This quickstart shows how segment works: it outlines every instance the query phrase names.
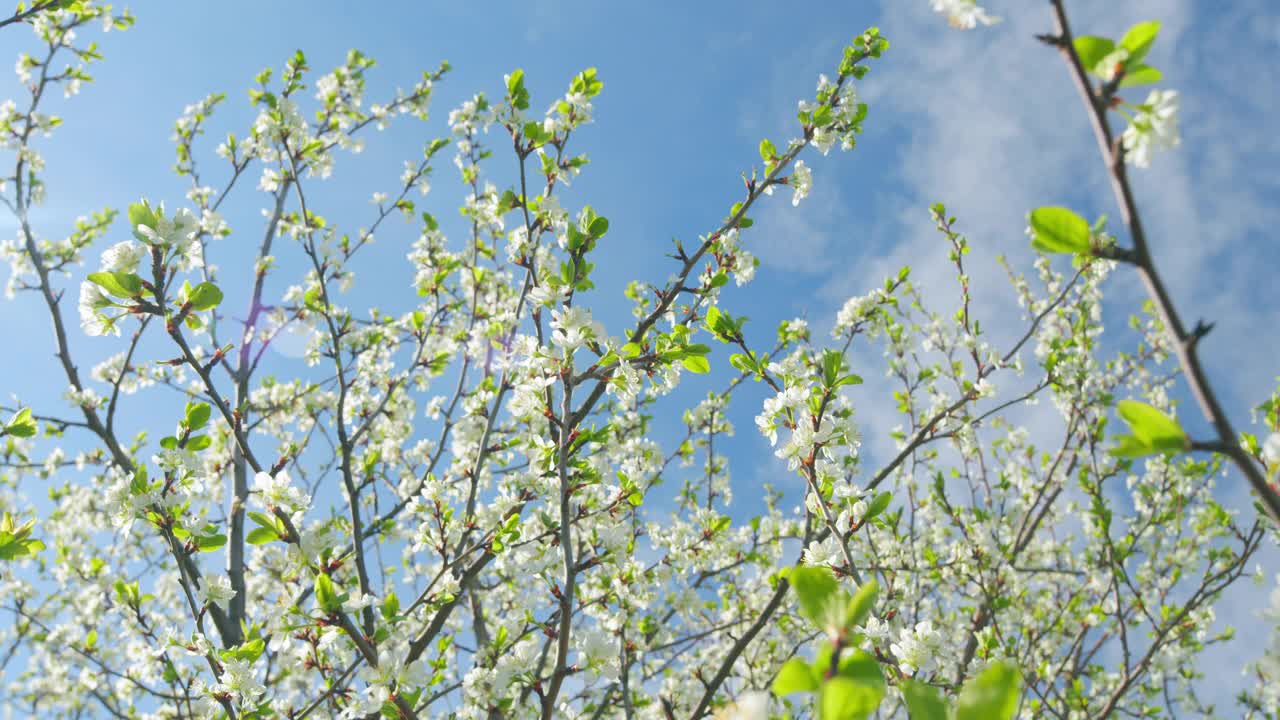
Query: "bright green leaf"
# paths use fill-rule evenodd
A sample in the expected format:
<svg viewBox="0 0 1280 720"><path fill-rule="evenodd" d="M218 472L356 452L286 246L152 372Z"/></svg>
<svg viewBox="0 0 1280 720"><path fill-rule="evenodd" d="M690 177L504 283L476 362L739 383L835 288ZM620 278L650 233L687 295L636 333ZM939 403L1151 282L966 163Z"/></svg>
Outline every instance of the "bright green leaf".
<svg viewBox="0 0 1280 720"><path fill-rule="evenodd" d="M1033 233L1032 247L1041 252L1054 253L1086 254L1091 251L1089 224L1080 216L1067 208L1050 206L1038 208L1030 213L1030 223Z"/></svg>
<svg viewBox="0 0 1280 720"><path fill-rule="evenodd" d="M1139 65L1127 71L1120 84L1120 88L1148 84L1152 84L1159 83L1163 77L1161 71L1149 65Z"/></svg>
<svg viewBox="0 0 1280 720"><path fill-rule="evenodd" d="M1101 61L1115 49L1115 44L1111 39L1095 36L1082 36L1074 39L1073 44L1082 65L1087 72L1091 72Z"/></svg>
<svg viewBox="0 0 1280 720"><path fill-rule="evenodd" d="M249 544L260 545L269 543L279 539L278 533L274 530L268 529L264 527L258 527L249 531L246 536L246 540Z"/></svg>
<svg viewBox="0 0 1280 720"><path fill-rule="evenodd" d="M758 369L756 364L750 356L741 353L737 353L730 356L730 364L735 368L746 373L756 373Z"/></svg>
<svg viewBox="0 0 1280 720"><path fill-rule="evenodd" d="M88 274L87 279L91 282L99 286L112 296L124 298L130 298L141 294L143 286L141 278L135 274L120 272L97 272Z"/></svg>
<svg viewBox="0 0 1280 720"><path fill-rule="evenodd" d="M947 707L940 692L934 687L912 679L907 679L901 686L904 700L909 712L910 720L947 720Z"/></svg>
<svg viewBox="0 0 1280 720"><path fill-rule="evenodd" d="M871 502L863 519L864 522L873 518L881 514L888 507L892 500L892 494L886 490L876 495L876 496Z"/></svg>
<svg viewBox="0 0 1280 720"><path fill-rule="evenodd" d="M400 606L400 602L394 592L388 593L381 606L381 613L385 620L391 620L399 614Z"/></svg>
<svg viewBox="0 0 1280 720"><path fill-rule="evenodd" d="M265 649L265 639L258 637L247 641L234 649L232 652L237 659L252 662L256 660L261 656Z"/></svg>
<svg viewBox="0 0 1280 720"><path fill-rule="evenodd" d="M130 224L131 230L135 230L139 225L154 229L157 223L157 219L153 211L145 201L144 202L130 204L127 209L127 214Z"/></svg>
<svg viewBox="0 0 1280 720"><path fill-rule="evenodd" d="M314 591L317 604L322 611L329 613L335 613L341 609L341 601L330 576L324 572L317 574L314 583Z"/></svg>
<svg viewBox="0 0 1280 720"><path fill-rule="evenodd" d="M199 536L195 537L195 543L198 549L203 552L207 552L216 550L224 546L227 542L227 538L225 534L211 534L213 535Z"/></svg>
<svg viewBox="0 0 1280 720"><path fill-rule="evenodd" d="M818 675L808 662L800 658L791 658L780 669L772 684L772 690L775 695L782 696L798 692L810 692L818 689L820 684Z"/></svg>
<svg viewBox="0 0 1280 720"><path fill-rule="evenodd" d="M22 408L13 416L5 427L5 432L3 433L17 437L31 437L35 435L38 429L36 422L32 416L29 408Z"/></svg>
<svg viewBox="0 0 1280 720"><path fill-rule="evenodd" d="M1018 669L1009 663L997 662L989 666L981 674L965 683L958 697L956 720L1011 720L1016 712L1021 688L1021 679Z"/></svg>
<svg viewBox="0 0 1280 720"><path fill-rule="evenodd" d="M201 311L209 310L220 304L223 298L223 293L217 286L209 282L200 282L192 291L187 299L194 310Z"/></svg>
<svg viewBox="0 0 1280 720"><path fill-rule="evenodd" d="M1113 439L1117 444L1107 451L1112 455L1117 457L1132 458L1144 457L1156 453L1155 449L1146 443L1131 435L1117 435Z"/></svg>
<svg viewBox="0 0 1280 720"><path fill-rule="evenodd" d="M833 386L833 389L848 385L858 385L863 383L863 379L859 376L855 374L848 374L838 379Z"/></svg>
<svg viewBox="0 0 1280 720"><path fill-rule="evenodd" d="M710 369L710 363L704 356L698 355L694 355L681 358L681 363L685 368L691 372L699 374L709 373Z"/></svg>
<svg viewBox="0 0 1280 720"><path fill-rule="evenodd" d="M186 412L185 421L189 429L193 431L203 428L207 423L210 417L211 411L210 405L206 403L193 403L188 405Z"/></svg>
<svg viewBox="0 0 1280 720"><path fill-rule="evenodd" d="M884 695L884 688L868 684L839 674L825 682L821 688L819 703L821 718L825 720L862 720L870 716L878 707Z"/></svg>
<svg viewBox="0 0 1280 720"><path fill-rule="evenodd" d="M838 584L830 569L823 567L797 567L790 573L789 580L796 592L801 608L802 614L813 622L820 628L824 628L828 615L828 606L838 598Z"/></svg>
<svg viewBox="0 0 1280 720"><path fill-rule="evenodd" d="M878 582L872 578L863 583L854 594L853 598L847 605L845 611L845 626L846 630L862 625L872 610L879 590Z"/></svg>
<svg viewBox="0 0 1280 720"><path fill-rule="evenodd" d="M1129 54L1126 64L1135 66L1143 60L1153 44L1161 27L1159 21L1147 21L1138 23L1131 27L1120 41L1120 46L1128 50Z"/></svg>
<svg viewBox="0 0 1280 720"><path fill-rule="evenodd" d="M774 145L768 138L761 140L759 147L759 152L762 160L767 162L774 159L777 155L776 149Z"/></svg>
<svg viewBox="0 0 1280 720"><path fill-rule="evenodd" d="M1125 400L1117 403L1117 409L1120 415L1130 427L1134 437L1159 452L1177 452L1189 449L1190 443L1186 433L1176 421L1155 407L1143 402Z"/></svg>

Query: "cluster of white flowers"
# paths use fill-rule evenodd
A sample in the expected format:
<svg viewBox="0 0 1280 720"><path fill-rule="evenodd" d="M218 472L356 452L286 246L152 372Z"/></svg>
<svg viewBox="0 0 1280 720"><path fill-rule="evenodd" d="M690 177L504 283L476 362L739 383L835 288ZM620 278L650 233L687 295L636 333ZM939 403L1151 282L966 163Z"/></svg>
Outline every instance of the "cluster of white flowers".
<svg viewBox="0 0 1280 720"><path fill-rule="evenodd" d="M798 160L794 163L789 180L789 184L793 190L792 206L798 206L801 200L807 197L811 190L812 186L812 171L803 161Z"/></svg>
<svg viewBox="0 0 1280 720"><path fill-rule="evenodd" d="M1173 90L1152 90L1121 136L1126 155L1126 160L1139 168L1149 167L1153 151L1175 148L1180 144L1177 115L1178 107L1178 93Z"/></svg>
<svg viewBox="0 0 1280 720"><path fill-rule="evenodd" d="M102 271L113 272L137 273L140 262L150 254L146 247L134 241L128 240L115 244L102 253L101 265Z"/></svg>
<svg viewBox="0 0 1280 720"><path fill-rule="evenodd" d="M552 311L551 327L554 331L552 338L553 344L560 348L566 358L571 357L577 349L590 342L603 342L606 338L603 326L592 318L591 311L575 305Z"/></svg>
<svg viewBox="0 0 1280 720"><path fill-rule="evenodd" d="M990 25L1000 21L999 17L988 15L984 9L974 0L930 0L930 5L934 12L946 15L949 23L952 27L963 29L973 29L979 24Z"/></svg>
<svg viewBox="0 0 1280 720"><path fill-rule="evenodd" d="M1280 468L1280 432L1275 432L1269 434L1262 444L1262 456L1270 468Z"/></svg>
<svg viewBox="0 0 1280 720"><path fill-rule="evenodd" d="M931 622L926 620L917 623L911 628L901 628L897 641L890 644L890 650L898 662L899 669L906 675L913 675L919 672L927 672L934 667L941 648L940 634Z"/></svg>
<svg viewBox="0 0 1280 720"><path fill-rule="evenodd" d="M200 221L190 209L184 207L177 210L170 216L166 216L164 204L162 202L154 211L155 225L139 224L134 228L135 234L144 242L154 247L174 250L178 256L185 259L187 264L183 269L200 266L201 258L196 241L200 226Z"/></svg>
<svg viewBox="0 0 1280 720"><path fill-rule="evenodd" d="M230 578L226 575L220 573L216 574L206 573L201 579L200 585L197 591L197 598L202 605L215 604L225 608L227 602L236 596L236 592L231 586Z"/></svg>
<svg viewBox="0 0 1280 720"><path fill-rule="evenodd" d="M762 691L750 691L742 694L732 703L719 710L714 716L714 720L769 720L769 703L770 697L769 693Z"/></svg>
<svg viewBox="0 0 1280 720"><path fill-rule="evenodd" d="M858 96L851 79L846 79L837 91L836 84L826 74L820 74L817 88L818 98L825 98L824 102L832 107L831 123L820 127L813 127L812 145L825 156L838 140L843 151L851 150L853 146L853 136L844 131L852 124L857 112L859 101ZM819 109L822 102L803 100L798 103L799 113L810 113Z"/></svg>
<svg viewBox="0 0 1280 720"><path fill-rule="evenodd" d="M733 277L737 286L742 286L750 282L754 279L759 260L751 253L742 247L740 231L736 228L732 228L721 234L718 243L720 253L724 257L725 265L723 269Z"/></svg>
<svg viewBox="0 0 1280 720"><path fill-rule="evenodd" d="M111 335L120 336L120 329L115 325L120 315L110 315L105 311L109 308L116 307L116 303L95 283L87 281L81 283L78 305L81 327L85 333L92 336Z"/></svg>
<svg viewBox="0 0 1280 720"><path fill-rule="evenodd" d="M256 473L253 490L257 493L264 506L271 507L278 507L286 512L292 513L304 510L310 505L310 497L300 489L293 485L287 470L281 470L273 475L265 472Z"/></svg>
<svg viewBox="0 0 1280 720"><path fill-rule="evenodd" d="M833 339L845 336L861 323L869 319L873 310L889 296L885 291L878 289L866 295L849 298L840 309L831 332Z"/></svg>

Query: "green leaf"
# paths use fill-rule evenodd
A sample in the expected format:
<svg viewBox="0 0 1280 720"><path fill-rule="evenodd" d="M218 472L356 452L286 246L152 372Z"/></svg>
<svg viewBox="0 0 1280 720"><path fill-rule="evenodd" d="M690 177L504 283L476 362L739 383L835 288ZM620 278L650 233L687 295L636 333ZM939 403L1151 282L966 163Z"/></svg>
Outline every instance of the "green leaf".
<svg viewBox="0 0 1280 720"><path fill-rule="evenodd" d="M141 203L135 203L128 205L127 214L130 224L130 229L135 230L140 225L154 229L157 223L157 218L149 205L144 201Z"/></svg>
<svg viewBox="0 0 1280 720"><path fill-rule="evenodd" d="M211 411L210 405L206 403L192 403L187 406L186 410L185 421L188 428L193 431L203 428L207 423L210 417Z"/></svg>
<svg viewBox="0 0 1280 720"><path fill-rule="evenodd" d="M607 218L603 217L595 217L589 224L587 229L590 235L594 238L601 238L608 232L609 226L609 222Z"/></svg>
<svg viewBox="0 0 1280 720"><path fill-rule="evenodd" d="M878 592L878 582L874 579L869 579L858 588L845 610L845 626L846 630L862 625L873 609Z"/></svg>
<svg viewBox="0 0 1280 720"><path fill-rule="evenodd" d="M192 291L187 299L194 310L201 311L209 310L219 305L223 298L223 293L217 286L209 282L201 282Z"/></svg>
<svg viewBox="0 0 1280 720"><path fill-rule="evenodd" d="M278 533L274 530L263 527L258 527L249 531L246 536L246 540L249 544L256 545L266 544L277 540L279 537Z"/></svg>
<svg viewBox="0 0 1280 720"><path fill-rule="evenodd" d="M730 360L731 366L745 373L758 373L758 368L757 363L748 355L741 353L731 355Z"/></svg>
<svg viewBox="0 0 1280 720"><path fill-rule="evenodd" d="M507 76L507 89L510 94L515 95L523 86L523 81L524 73L522 69L515 69Z"/></svg>
<svg viewBox="0 0 1280 720"><path fill-rule="evenodd" d="M250 511L247 515L252 520L263 528L275 530L276 528L275 520L271 517L263 513L254 511Z"/></svg>
<svg viewBox="0 0 1280 720"><path fill-rule="evenodd" d="M1094 68L1109 54L1115 49L1115 44L1111 39L1095 36L1082 36L1074 39L1073 44L1082 65L1086 71L1092 73Z"/></svg>
<svg viewBox="0 0 1280 720"><path fill-rule="evenodd" d="M97 272L88 274L87 279L91 282L103 288L106 292L115 297L130 298L140 295L143 287L141 278L135 274L120 272Z"/></svg>
<svg viewBox="0 0 1280 720"><path fill-rule="evenodd" d="M1121 46L1129 51L1129 56L1126 65L1136 65L1144 59L1157 37L1160 27L1160 21L1147 21L1138 23L1131 27L1120 41Z"/></svg>
<svg viewBox="0 0 1280 720"><path fill-rule="evenodd" d="M5 427L3 434L26 438L34 436L38 429L36 422L31 416L31 412L29 408L22 408L13 416Z"/></svg>
<svg viewBox="0 0 1280 720"><path fill-rule="evenodd" d="M840 674L826 681L823 685L820 692L819 706L822 720L862 720L870 716L878 707L885 693L882 678L878 685L863 679L846 675L844 671L845 663L841 663L842 669ZM871 658L872 664L878 674L878 664Z"/></svg>
<svg viewBox="0 0 1280 720"><path fill-rule="evenodd" d="M227 542L227 538L225 534L212 534L214 535L198 536L195 539L195 543L198 549L203 552L207 552L216 550L224 546Z"/></svg>
<svg viewBox="0 0 1280 720"><path fill-rule="evenodd" d="M823 567L798 567L791 572L788 578L796 592L801 608L801 613L820 628L824 628L828 617L828 609L833 601L838 601L838 584L830 569Z"/></svg>
<svg viewBox="0 0 1280 720"><path fill-rule="evenodd" d="M242 644L234 649L232 652L237 659L251 662L255 661L261 656L265 649L265 642L263 638L257 637Z"/></svg>
<svg viewBox="0 0 1280 720"><path fill-rule="evenodd" d="M791 658L780 669L772 684L772 690L775 695L782 696L798 692L812 692L820 687L819 675L810 664L801 658Z"/></svg>
<svg viewBox="0 0 1280 720"><path fill-rule="evenodd" d="M871 502L863 519L864 522L877 516L883 512L889 505L892 499L892 493L885 491L878 494Z"/></svg>
<svg viewBox="0 0 1280 720"><path fill-rule="evenodd" d="M848 374L838 379L833 386L833 389L848 385L858 385L863 383L863 379L859 376L855 374Z"/></svg>
<svg viewBox="0 0 1280 720"><path fill-rule="evenodd" d="M1124 400L1117 403L1117 409L1120 415L1130 427L1134 437L1142 443L1159 452L1176 452L1188 450L1191 444L1185 432L1175 420L1153 406L1139 401Z"/></svg>
<svg viewBox="0 0 1280 720"><path fill-rule="evenodd" d="M841 657L837 673L841 676L880 690L882 697L885 687L885 683L880 663L873 655L861 650L849 650Z"/></svg>
<svg viewBox="0 0 1280 720"><path fill-rule="evenodd" d="M400 606L400 602L394 592L389 592L385 598L381 606L381 613L385 620L392 620L399 614Z"/></svg>
<svg viewBox="0 0 1280 720"><path fill-rule="evenodd" d="M34 555L46 547L42 541L35 539L15 540L0 531L0 560L9 560Z"/></svg>
<svg viewBox="0 0 1280 720"><path fill-rule="evenodd" d="M0 515L0 560L11 560L30 555L34 555L45 547L42 541L28 537L34 527L35 520L29 520L21 525L17 524L12 514L7 511Z"/></svg>
<svg viewBox="0 0 1280 720"><path fill-rule="evenodd" d="M822 128L831 124L833 120L833 111L831 106L824 104L813 111L811 118L812 123L815 127Z"/></svg>
<svg viewBox="0 0 1280 720"><path fill-rule="evenodd" d="M947 707L940 692L934 687L912 679L905 680L901 687L905 703L908 709L910 720L947 720Z"/></svg>
<svg viewBox="0 0 1280 720"><path fill-rule="evenodd" d="M775 146L770 140L766 138L761 141L759 145L759 152L762 160L768 162L776 158L777 154Z"/></svg>
<svg viewBox="0 0 1280 720"><path fill-rule="evenodd" d="M1017 709L1021 687L1021 679L1018 669L1011 664L1004 662L997 662L989 666L980 674L966 683L959 694L957 706L956 720L1011 720Z"/></svg>
<svg viewBox="0 0 1280 720"><path fill-rule="evenodd" d="M341 603L330 576L322 572L317 575L314 582L314 591L318 607L326 613L337 613L341 608Z"/></svg>
<svg viewBox="0 0 1280 720"><path fill-rule="evenodd" d="M1108 451L1112 456L1127 458L1138 458L1153 454L1156 451L1150 446L1132 435L1118 435L1113 438L1117 444Z"/></svg>
<svg viewBox="0 0 1280 720"><path fill-rule="evenodd" d="M823 385L828 388L833 388L838 380L844 361L843 354L837 350L826 350L823 355L822 362L822 373Z"/></svg>
<svg viewBox="0 0 1280 720"><path fill-rule="evenodd" d="M710 372L710 364L706 357L699 355L694 355L681 358L681 363L685 368L691 372L699 374L704 374Z"/></svg>
<svg viewBox="0 0 1280 720"><path fill-rule="evenodd" d="M1162 79L1162 73L1157 69L1148 65L1139 65L1127 71L1120 84L1121 88L1141 85L1159 83Z"/></svg>
<svg viewBox="0 0 1280 720"><path fill-rule="evenodd" d="M704 321L705 326L716 338L722 342L728 342L726 335L728 331L732 329L732 325L725 314L716 306L712 306L707 309Z"/></svg>
<svg viewBox="0 0 1280 720"><path fill-rule="evenodd" d="M1039 251L1049 253L1088 254L1091 250L1089 224L1080 216L1069 209L1061 207L1040 207L1030 213L1030 223L1033 234L1032 247Z"/></svg>
<svg viewBox="0 0 1280 720"><path fill-rule="evenodd" d="M305 308L318 312L324 312L326 307L323 294L318 286L310 288L304 292L303 300Z"/></svg>
<svg viewBox="0 0 1280 720"><path fill-rule="evenodd" d="M603 82L597 79L597 69L593 67L585 70L574 78L571 84L571 92L580 93L593 97L598 94L602 90Z"/></svg>

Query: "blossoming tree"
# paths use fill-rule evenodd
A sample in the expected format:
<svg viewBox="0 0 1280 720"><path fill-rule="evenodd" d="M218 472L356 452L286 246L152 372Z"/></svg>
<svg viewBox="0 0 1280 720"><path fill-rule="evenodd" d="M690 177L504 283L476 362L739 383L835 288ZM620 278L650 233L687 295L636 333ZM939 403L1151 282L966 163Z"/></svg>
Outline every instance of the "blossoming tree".
<svg viewBox="0 0 1280 720"><path fill-rule="evenodd" d="M333 71L315 77L302 51L254 80L255 122L209 150L203 134L223 95L196 102L176 124L177 174L189 187L184 207L141 202L81 219L68 237L44 240L30 212L46 195L37 143L61 122L42 108L57 88L73 96L100 55L81 35L128 28L133 18L88 0L22 5L3 25L29 23L46 50L17 60L29 96L0 105L0 145L11 162L0 187L18 236L3 246L11 290L41 297L71 408L8 406L0 494L0 603L6 707L32 717L866 718L1138 717L1212 711L1195 657L1226 635L1211 633L1215 603L1275 534L1280 392L1263 402L1264 431L1237 433L1195 353L1209 326L1186 327L1168 296L1144 235L1126 169L1177 143L1176 92L1156 89L1140 106L1120 103L1117 88L1161 81L1144 59L1160 26L1144 22L1117 39L1072 35L1062 2L1054 0L1046 43L1061 52L1089 112L1123 212L1124 240L1064 207L1031 209L1029 234L1042 255L1032 268L1008 268L1025 314L1016 343L995 346L970 307L967 240L942 204L930 210L961 287L952 307L934 307L904 269L842 307L827 338L797 319L770 332L751 325L720 293L753 278L749 214L778 190L801 204L813 182L802 155L852 149L869 112L856 87L890 45L874 28L856 37L799 108L794 138L762 141L740 201L688 243L676 242L670 279L630 285L633 324L608 328L592 314L594 259L611 226L593 207L563 208L557 192L588 164L573 148L604 85L590 68L539 113L521 71L449 112L447 136L426 143L360 229L338 227L311 189L370 133L410 115L424 119L445 63L393 98L365 98L373 60L355 50ZM343 299L380 226L399 215L420 228L407 258L416 276L391 308L353 308ZM854 345L880 347L902 420L893 457L862 457ZM754 421L791 473L762 489L733 483L722 447L736 400L754 386L767 393ZM1134 323L1141 337L1127 352L1102 352L1102 283L1134 268L1153 297ZM423 202L436 162L451 155L465 189L466 236L449 238ZM261 227L230 228L218 210L253 177L266 209ZM307 336L306 370L291 378L269 373L266 349L290 332ZM1169 394L1184 381L1217 434L1193 439L1175 419ZM1247 712L1275 713L1279 650L1256 666L1261 688L1242 697ZM1012 413L1045 398L1061 416L1054 435L1033 438ZM219 238L252 234L258 248L252 266L215 268ZM72 352L77 332L117 343L120 352L83 374ZM930 0L962 29L998 21L971 0ZM1214 491L1221 476L1250 481L1259 507L1223 507ZM124 417L154 418L176 391L183 401L147 434L126 435ZM283 296L269 296L267 279L287 272L286 253L303 267ZM683 441L666 448L649 437L655 425L683 428ZM48 478L47 500L32 492L35 478ZM224 275L250 278L242 295ZM680 414L671 402L702 397ZM66 293L79 296L77 325Z"/></svg>

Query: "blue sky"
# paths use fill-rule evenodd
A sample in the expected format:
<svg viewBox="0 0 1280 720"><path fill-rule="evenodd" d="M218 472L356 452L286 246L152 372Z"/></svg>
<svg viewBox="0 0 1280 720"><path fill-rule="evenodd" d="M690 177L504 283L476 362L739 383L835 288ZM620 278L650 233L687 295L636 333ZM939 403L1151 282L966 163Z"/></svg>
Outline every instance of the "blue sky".
<svg viewBox="0 0 1280 720"><path fill-rule="evenodd" d="M997 339L1014 333L1021 322L996 254L1029 267L1023 215L1035 205L1066 204L1090 215L1117 212L1082 109L1060 59L1032 37L1050 29L1047 3L987 2L1004 23L970 32L954 31L921 0L805 4L767 2L593 3L556 0L487 4L419 2L355 3L293 1L193 3L151 0L130 5L139 20L133 31L99 38L106 58L80 97L53 103L67 123L46 145L48 200L35 216L38 233L51 237L67 230L73 217L107 206L122 208L140 196L180 203L187 182L173 177L172 123L186 105L216 90L229 94L205 150L228 128L241 133L252 117L245 92L254 74L303 48L318 73L336 65L352 46L378 59L368 95L382 98L447 59L455 68L436 91L431 122L407 122L370 139L362 156L342 156L322 193L332 218L352 228L367 221L371 192L392 190L402 165L431 137L447 135L446 112L477 91L499 94L503 73L523 67L537 109L562 92L575 72L595 65L606 87L596 104L596 122L574 140L593 162L564 197L567 208L591 203L612 222L598 262L597 297L615 335L626 318L620 290L633 278L661 281L670 272L669 243L708 231L740 195L740 172L750 167L762 136L781 142L795 133L795 101L812 93L818 72L830 72L847 40L869 25L879 25L893 46L859 90L872 107L857 151L809 157L817 189L797 210L780 194L761 211L745 242L763 261L755 283L725 298L764 342L781 319L803 315L823 329L847 296L863 293L905 263L945 301L955 295L944 246L928 220L928 204L945 201L970 239L976 307ZM1183 147L1133 174L1156 254L1185 316L1218 321L1203 350L1234 421L1243 427L1280 372L1280 301L1274 287L1280 272L1280 138L1273 129L1280 87L1264 78L1280 63L1280 6L1261 0L1217 4L1174 0L1070 1L1076 32L1117 35L1136 20L1160 19L1165 25L1150 59L1181 94ZM0 304L0 320L24 352L0 354L0 389L33 404L54 402L66 383L47 360L52 350L44 312L34 296ZM243 268L260 232L261 196L247 186L227 214L235 233L214 251L225 279L248 278ZM395 289L414 228L394 222L357 266L357 280ZM750 424L755 406L743 401L732 446L739 481L757 481L780 472ZM871 453L890 447L891 404L871 387L859 409ZM432 195L421 205L444 218L455 218L457 175L447 159L438 164ZM1110 289L1120 319L1142 299L1135 276L1121 269ZM1233 596L1218 615L1245 624L1261 595L1250 590ZM83 370L117 345L80 336L73 342ZM27 42L22 29L9 28L3 36L11 55ZM0 81L0 98L20 96L12 75ZM216 186L223 177L210 152L203 158ZM274 368L295 373L295 360L281 355ZM374 301L400 308L392 291ZM13 234L12 222L3 217L0 235ZM1231 480L1222 487L1245 505ZM1280 570L1272 556L1268 576Z"/></svg>

